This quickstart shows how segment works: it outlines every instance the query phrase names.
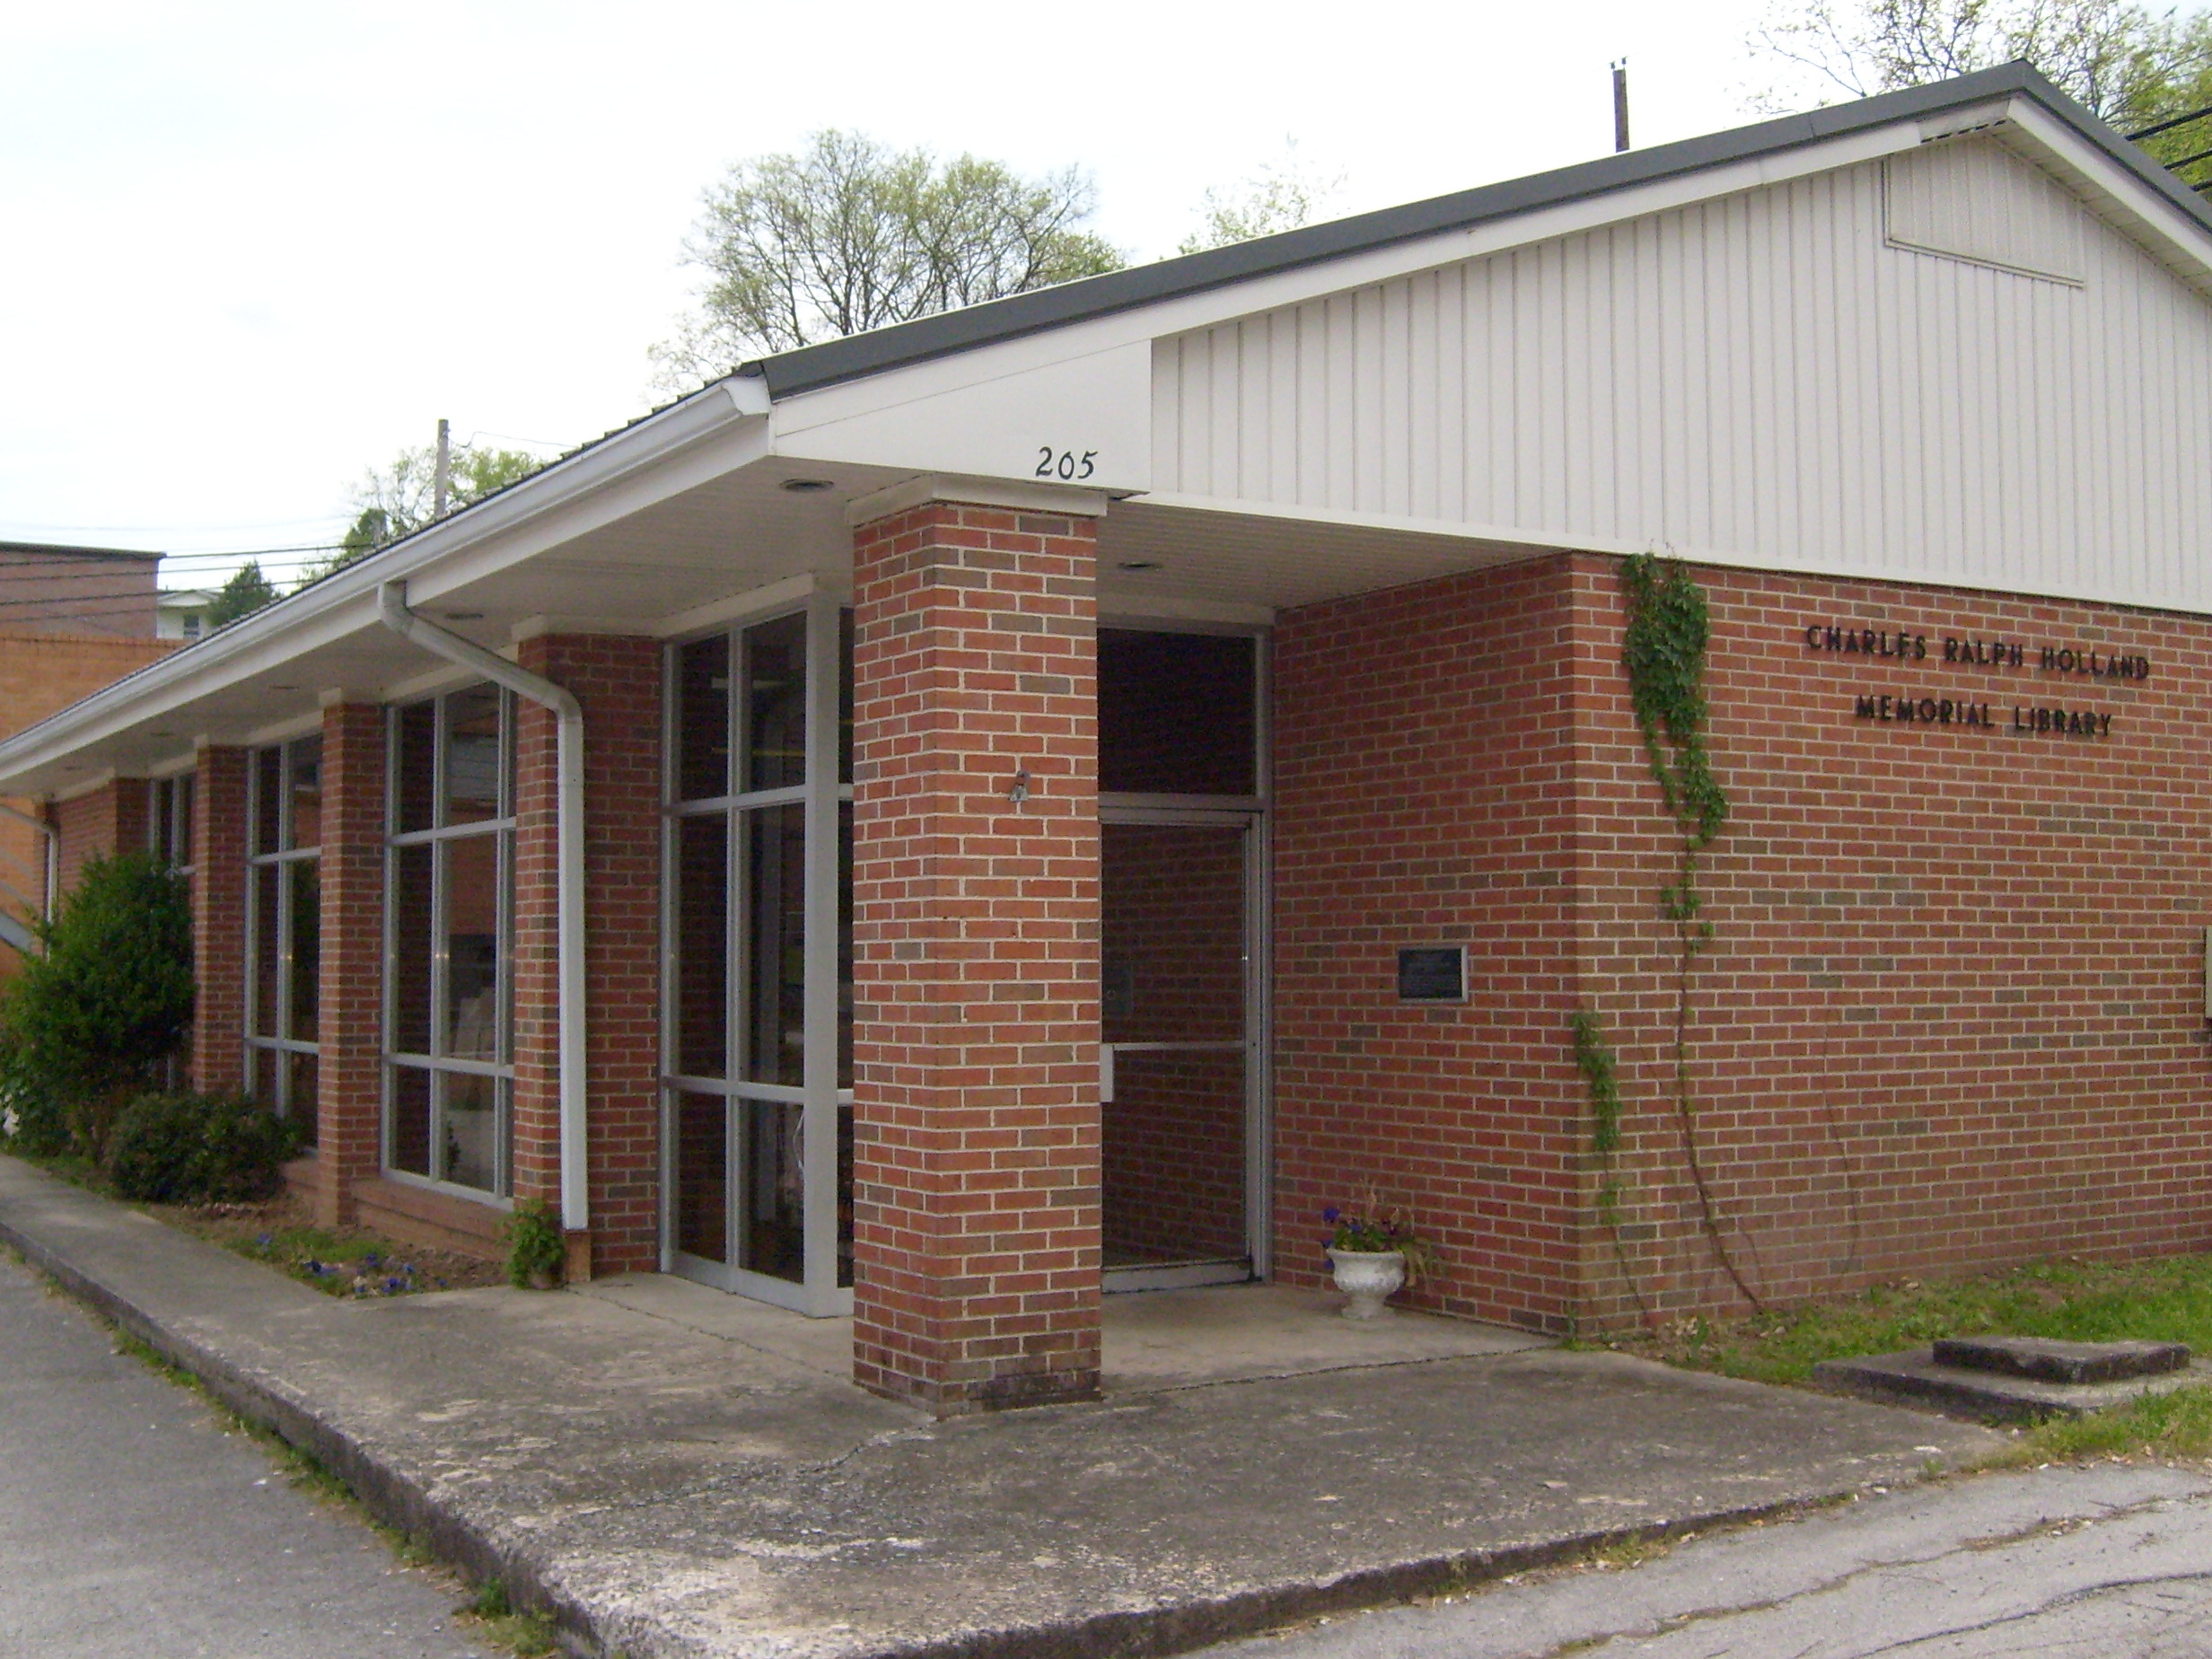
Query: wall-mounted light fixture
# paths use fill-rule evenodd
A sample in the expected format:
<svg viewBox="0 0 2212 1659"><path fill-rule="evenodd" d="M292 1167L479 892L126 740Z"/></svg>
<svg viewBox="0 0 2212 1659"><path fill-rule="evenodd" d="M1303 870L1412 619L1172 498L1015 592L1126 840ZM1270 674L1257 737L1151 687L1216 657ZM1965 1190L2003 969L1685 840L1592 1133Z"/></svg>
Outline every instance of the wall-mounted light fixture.
<svg viewBox="0 0 2212 1659"><path fill-rule="evenodd" d="M1007 791L1007 798L1017 811L1021 811L1031 794L1031 776L1024 768L1017 770Z"/></svg>

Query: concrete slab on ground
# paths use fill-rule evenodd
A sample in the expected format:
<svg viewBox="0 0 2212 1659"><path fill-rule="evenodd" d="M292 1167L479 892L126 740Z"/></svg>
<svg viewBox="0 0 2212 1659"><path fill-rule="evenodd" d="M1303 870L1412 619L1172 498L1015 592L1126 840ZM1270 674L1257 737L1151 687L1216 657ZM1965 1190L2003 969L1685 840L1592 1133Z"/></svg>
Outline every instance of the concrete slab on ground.
<svg viewBox="0 0 2212 1659"><path fill-rule="evenodd" d="M2142 1396L2182 1387L2212 1385L2212 1365L2199 1359L2175 1370L2104 1382L2067 1383L1938 1363L1930 1346L1886 1354L1822 1361L1814 1366L1814 1385L1829 1391L1933 1412L1971 1422L2030 1423L2054 1417L2075 1417L2126 1404Z"/></svg>
<svg viewBox="0 0 2212 1659"><path fill-rule="evenodd" d="M377 1510L557 1616L592 1646L645 1659L775 1653L786 1659L1166 1653L1330 1610L1370 1605L1570 1556L1603 1539L1760 1514L1912 1478L2002 1444L1990 1432L1853 1401L1673 1371L1618 1355L1539 1349L1429 1356L1397 1351L1386 1364L1208 1381L1172 1353L1199 1341L1198 1314L1172 1305L1124 1375L1184 1376L1181 1386L1131 1387L1102 1402L938 1422L862 1392L826 1369L821 1338L759 1309L698 1316L695 1292L634 1282L554 1295L495 1289L340 1303L0 1156L0 1238L339 1470ZM1238 1305L1253 1356L1274 1351L1294 1304L1277 1297ZM1330 1309L1315 1307L1330 1350L1354 1339Z"/></svg>

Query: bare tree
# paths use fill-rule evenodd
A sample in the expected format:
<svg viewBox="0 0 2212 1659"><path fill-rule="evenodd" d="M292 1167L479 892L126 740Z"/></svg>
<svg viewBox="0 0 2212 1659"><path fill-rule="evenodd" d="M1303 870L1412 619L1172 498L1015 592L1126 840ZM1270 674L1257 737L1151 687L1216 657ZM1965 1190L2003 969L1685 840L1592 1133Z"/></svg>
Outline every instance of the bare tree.
<svg viewBox="0 0 2212 1659"><path fill-rule="evenodd" d="M652 348L658 385L672 391L727 372L739 361L1119 268L1119 250L1082 227L1094 211L1095 193L1086 175L1073 166L1031 180L1001 164L964 154L941 164L926 150L896 151L863 134L825 129L798 153L765 155L737 163L706 195L706 211L685 247L687 259L707 273L697 312L680 320L677 337Z"/></svg>

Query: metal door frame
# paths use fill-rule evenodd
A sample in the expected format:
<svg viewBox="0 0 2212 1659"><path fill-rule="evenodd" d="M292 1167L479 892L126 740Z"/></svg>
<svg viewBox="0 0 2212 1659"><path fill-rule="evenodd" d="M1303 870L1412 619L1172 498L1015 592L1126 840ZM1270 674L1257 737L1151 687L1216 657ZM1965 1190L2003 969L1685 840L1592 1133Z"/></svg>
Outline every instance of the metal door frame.
<svg viewBox="0 0 2212 1659"><path fill-rule="evenodd" d="M1269 1059L1271 1053L1270 917L1268 904L1269 853L1267 814L1256 800L1250 806L1210 807L1124 804L1110 795L1100 800L1100 827L1117 824L1162 825L1240 830L1242 833L1244 926L1244 1193L1247 1257L1242 1263L1205 1261L1161 1267L1102 1269L1102 1286L1107 1293L1189 1287L1267 1279L1271 1276L1272 1121ZM1111 1046L1101 1040L1102 1078L1111 1069ZM1104 857L1102 834L1102 902Z"/></svg>

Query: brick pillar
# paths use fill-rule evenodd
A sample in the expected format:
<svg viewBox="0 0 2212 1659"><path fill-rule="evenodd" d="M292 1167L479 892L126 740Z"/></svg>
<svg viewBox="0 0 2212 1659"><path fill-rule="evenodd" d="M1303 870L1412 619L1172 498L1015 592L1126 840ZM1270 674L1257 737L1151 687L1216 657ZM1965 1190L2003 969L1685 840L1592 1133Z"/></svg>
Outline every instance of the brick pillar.
<svg viewBox="0 0 2212 1659"><path fill-rule="evenodd" d="M520 665L572 691L584 716L588 1104L591 1236L570 1243L571 1277L659 1268L659 1220L661 646L654 639L612 636L542 636L522 642ZM521 704L517 739L517 847L514 906L516 1194L559 1201L555 718L548 711L526 701Z"/></svg>
<svg viewBox="0 0 2212 1659"><path fill-rule="evenodd" d="M117 778L57 804L52 817L57 831L57 863L59 890L65 894L75 887L88 860L148 850L148 784L143 778Z"/></svg>
<svg viewBox="0 0 2212 1659"><path fill-rule="evenodd" d="M1099 927L1095 663L1095 525L1090 519L933 502L871 522L856 532L856 1379L866 1387L952 1412L1094 1396L1098 1385L1100 1277ZM1030 795L1017 809L1007 795L1023 770Z"/></svg>
<svg viewBox="0 0 2212 1659"><path fill-rule="evenodd" d="M342 703L325 707L322 726L320 881L321 911L318 1030L318 1221L328 1226L349 1226L356 1220L356 1182L376 1175L381 1168L382 935L385 819L385 710L373 705Z"/></svg>
<svg viewBox="0 0 2212 1659"><path fill-rule="evenodd" d="M247 863L247 752L236 747L202 747L198 755L191 830L195 872L191 890L197 998L190 1050L190 1074L195 1088L206 1093L234 1093L244 1087L243 1031L247 994L245 982Z"/></svg>

